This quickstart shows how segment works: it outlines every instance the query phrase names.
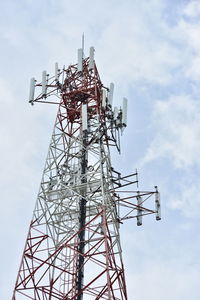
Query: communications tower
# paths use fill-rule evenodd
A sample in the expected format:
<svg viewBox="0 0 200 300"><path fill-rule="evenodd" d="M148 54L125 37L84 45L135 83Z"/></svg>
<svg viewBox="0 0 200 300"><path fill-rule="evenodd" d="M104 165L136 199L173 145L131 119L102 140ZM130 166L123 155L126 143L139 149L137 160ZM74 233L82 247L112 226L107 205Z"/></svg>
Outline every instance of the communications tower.
<svg viewBox="0 0 200 300"><path fill-rule="evenodd" d="M137 190L138 179L137 172L123 176L112 167L110 153L112 147L120 151L120 136L127 124L127 98L123 99L122 108L112 107L114 85L111 83L109 89L102 84L94 59L94 47L91 47L89 57L84 57L83 49L78 49L78 63L59 70L58 63L55 64L55 73L52 77L43 70L41 83L31 78L29 103L34 104L40 102L58 105L58 111L48 152L37 200L30 225L14 290L12 300L32 299L37 300L90 300L94 299L121 300L128 300L120 240L119 227L126 220L136 218L137 225L142 225L142 219L144 215L155 214L157 220L160 220L160 203L158 190L141 192Z"/></svg>

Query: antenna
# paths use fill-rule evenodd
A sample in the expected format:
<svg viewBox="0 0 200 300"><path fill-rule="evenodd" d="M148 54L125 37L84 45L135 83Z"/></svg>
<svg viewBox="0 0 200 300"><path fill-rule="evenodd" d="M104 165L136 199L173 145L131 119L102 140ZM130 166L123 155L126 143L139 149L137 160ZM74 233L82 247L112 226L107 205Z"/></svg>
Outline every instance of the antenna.
<svg viewBox="0 0 200 300"><path fill-rule="evenodd" d="M47 78L46 71L43 71L42 74L42 95L45 96L46 95L47 85L47 80L46 76Z"/></svg>
<svg viewBox="0 0 200 300"><path fill-rule="evenodd" d="M142 202L142 198L139 194L139 193L138 191L137 202L138 207L137 210L137 225L140 226L142 225L142 209L141 209L143 201Z"/></svg>
<svg viewBox="0 0 200 300"><path fill-rule="evenodd" d="M106 106L106 91L103 87L102 89L102 107L105 108Z"/></svg>
<svg viewBox="0 0 200 300"><path fill-rule="evenodd" d="M128 100L125 98L123 98L123 102L122 113L122 124L125 126L127 126L127 108Z"/></svg>
<svg viewBox="0 0 200 300"><path fill-rule="evenodd" d="M113 97L114 87L114 83L110 83L110 87L108 97L108 104L112 105Z"/></svg>
<svg viewBox="0 0 200 300"><path fill-rule="evenodd" d="M117 120L118 114L118 109L115 105L114 110L114 120Z"/></svg>
<svg viewBox="0 0 200 300"><path fill-rule="evenodd" d="M35 77L31 78L30 83L30 89L29 98L29 102L32 102L34 99L35 85L35 78L33 78Z"/></svg>
<svg viewBox="0 0 200 300"><path fill-rule="evenodd" d="M161 210L160 197L157 187L158 186L155 186L156 192L155 200L155 204L156 208L155 206L156 212L156 219L157 221L161 220Z"/></svg>
<svg viewBox="0 0 200 300"><path fill-rule="evenodd" d="M83 50L84 49L80 48L78 50L78 71L81 72L82 72L82 69L83 65L82 67L83 54Z"/></svg>
<svg viewBox="0 0 200 300"><path fill-rule="evenodd" d="M94 47L90 47L90 51L89 62L89 70L90 70L94 68L94 51L95 51Z"/></svg>

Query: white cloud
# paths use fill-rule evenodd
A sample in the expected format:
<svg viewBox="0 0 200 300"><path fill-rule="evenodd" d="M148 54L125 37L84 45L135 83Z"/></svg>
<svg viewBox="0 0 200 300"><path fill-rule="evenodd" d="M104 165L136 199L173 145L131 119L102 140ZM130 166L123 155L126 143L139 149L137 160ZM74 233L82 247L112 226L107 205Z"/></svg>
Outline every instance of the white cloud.
<svg viewBox="0 0 200 300"><path fill-rule="evenodd" d="M196 266L189 266L186 268L177 268L177 264L169 261L167 263L163 261L163 263L158 265L154 260L151 264L146 265L145 269L140 268L136 271L127 274L127 283L128 283L130 299L132 299L131 297L139 298L143 300L153 299L174 300L188 299L198 300L200 296L198 279L200 275L200 273Z"/></svg>
<svg viewBox="0 0 200 300"><path fill-rule="evenodd" d="M199 15L200 13L200 2L197 0L190 0L186 6L184 6L183 13L186 16L191 17L195 17Z"/></svg>
<svg viewBox="0 0 200 300"><path fill-rule="evenodd" d="M199 67L200 57L200 43L199 39L200 31L200 23L196 23L190 22L189 21L182 18L175 29L175 31L177 35L178 40L180 40L184 49L183 51L184 55L182 55L182 59L183 59L182 63L183 75L191 80L194 80L199 81L200 75Z"/></svg>
<svg viewBox="0 0 200 300"><path fill-rule="evenodd" d="M2 37L11 45L23 51L24 47L36 61L36 47L40 54L38 58L42 56L45 64L47 52L49 60L58 59L67 64L68 60L68 53L73 52L72 44L80 45L82 32L85 32L87 46L89 42L96 45L97 51L98 64L107 72L103 76L111 80L125 80L130 83L134 80L146 81L165 85L173 81L173 70L181 65L183 61L183 52L176 44L177 38L180 32L174 33L174 28L170 28L163 18L163 13L165 9L165 1L159 1L151 0L147 2L137 0L124 2L118 1L111 1L102 3L98 2L88 1L86 6L85 1L78 1L73 3L73 5L69 5L67 1L62 1L57 5L53 0L49 5L51 10L55 7L57 14L44 14L45 9L39 6L36 0L36 7L29 4L34 13L37 7L39 11L36 21L31 13L29 20L26 15L27 11L26 5L22 10L23 21L27 23L27 27L22 25L22 20L18 18L16 23L13 11L10 18L14 18L14 26L2 26L1 33Z"/></svg>
<svg viewBox="0 0 200 300"><path fill-rule="evenodd" d="M182 182L177 182L177 188L180 188L180 191L176 193L171 193L170 197L169 198L168 207L174 210L178 210L185 216L189 218L198 218L200 214L200 199L199 195L200 193L199 182L196 182L194 178L192 181L190 173L189 175L188 173L188 181L186 177Z"/></svg>
<svg viewBox="0 0 200 300"><path fill-rule="evenodd" d="M146 166L150 163L158 161L163 163L163 167L160 167L159 173L162 174L162 178L161 182L164 181L163 193L165 194L165 204L168 209L178 211L184 216L191 219L198 218L200 213L199 186L199 178L200 162L199 158L200 148L200 109L199 100L194 100L189 96L184 95L180 96L171 96L166 100L156 102L153 108L154 112L152 115L152 125L151 132L153 132L153 136L152 141L146 151L146 153L140 162L140 166L144 168Z"/></svg>
<svg viewBox="0 0 200 300"><path fill-rule="evenodd" d="M123 242L126 246L124 250L128 253L125 259L125 265L127 284L130 300L134 296L143 300L152 299L175 300L191 298L197 300L199 299L198 286L198 278L200 274L198 259L199 248L198 237L193 241L193 236L196 232L194 228L192 229L190 225L184 226L186 224L179 224L179 220L175 223L169 225L169 219L155 224L155 226L150 225L141 227L127 226L128 232L126 238ZM191 241L187 238L191 236Z"/></svg>
<svg viewBox="0 0 200 300"><path fill-rule="evenodd" d="M78 1L69 6L68 1L62 1L58 4L54 1L50 1L49 8L51 13L45 15L45 8L36 1L36 5L30 1L29 5L33 12L30 14L30 18L27 18L27 6L21 7L22 13L22 20L17 17L18 22L16 24L14 16L18 14L11 10L11 16L14 26L1 27L1 35L10 45L19 49L28 51L31 59L32 56L36 62L36 47L40 54L38 56L39 62L43 57L43 64L46 64L47 54L50 61L60 59L62 63L67 63L69 54L73 52L72 44L80 45L82 32L85 32L87 46L89 42L96 45L97 51L98 64L105 70L107 75L103 75L106 79L113 80L119 79L123 82L126 77L126 82L138 81L145 81L162 85L173 84L174 72L179 68L184 69L187 76L189 76L195 65L195 59L199 56L195 53L194 60L190 64L190 59L195 45L191 41L193 33L197 28L181 18L177 22L177 26L171 27L162 16L166 9L166 5L165 1L159 1L151 0L147 2L138 1L129 1L125 4L120 1L105 2L104 5L89 0L86 5L84 1ZM38 12L37 18L33 16L37 8ZM58 14L52 13L54 8ZM27 26L23 26L23 21L27 23ZM193 40L197 41L196 36Z"/></svg>
<svg viewBox="0 0 200 300"><path fill-rule="evenodd" d="M142 165L156 159L163 158L167 158L177 168L185 168L200 164L199 158L200 146L200 109L199 102L184 95L182 96L171 96L167 101L157 101L154 107L153 122L155 135L148 150L147 148L146 154L142 160Z"/></svg>

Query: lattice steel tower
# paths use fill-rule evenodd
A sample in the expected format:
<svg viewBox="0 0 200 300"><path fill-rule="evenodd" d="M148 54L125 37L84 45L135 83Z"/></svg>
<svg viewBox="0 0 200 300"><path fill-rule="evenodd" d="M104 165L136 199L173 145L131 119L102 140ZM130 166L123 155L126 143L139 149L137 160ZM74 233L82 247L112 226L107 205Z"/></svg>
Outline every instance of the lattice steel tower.
<svg viewBox="0 0 200 300"><path fill-rule="evenodd" d="M101 82L94 59L94 48L90 47L90 57L84 58L83 49L78 49L78 63L59 70L57 62L55 66L55 74L51 77L43 70L41 84L32 77L30 89L30 103L33 104L37 102L58 104L58 112L49 148L41 183L22 258L13 295L13 300L31 299L38 300L77 300L108 299L123 300L128 299L126 287L119 230L120 224L127 219L136 218L138 225L142 225L142 216L156 213L156 219L160 220L160 203L157 188L152 192L133 191L131 187L133 183L137 187L137 171L132 175L123 176L111 166L110 148L115 147L120 150L119 138L127 123L127 101L124 97L122 108L112 108L112 102L114 86L112 82L109 88L105 87ZM155 201L149 201L149 199L155 196ZM151 207L146 207L146 199Z"/></svg>

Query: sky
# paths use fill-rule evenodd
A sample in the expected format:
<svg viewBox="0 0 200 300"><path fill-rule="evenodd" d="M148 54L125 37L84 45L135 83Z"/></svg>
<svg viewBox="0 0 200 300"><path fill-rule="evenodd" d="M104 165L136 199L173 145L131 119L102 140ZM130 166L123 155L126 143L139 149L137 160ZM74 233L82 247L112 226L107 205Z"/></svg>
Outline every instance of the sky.
<svg viewBox="0 0 200 300"><path fill-rule="evenodd" d="M57 60L61 66L77 62L77 50L81 45L81 35L85 33L85 53L90 46L95 46L95 58L101 78L105 86L109 86L112 81L115 85L114 100L116 105L120 106L124 95L128 100L128 126L124 132L121 142L121 156L113 152L112 160L115 168L127 175L138 168L141 190L153 190L157 184L161 194L162 208L162 220L157 223L152 215L144 219L143 226L137 227L135 222L130 220L121 226L121 238L129 299L153 300L199 300L200 296L199 282L200 270L200 262L199 258L200 246L199 224L200 218L200 162L199 158L200 146L200 0L100 0L75 1L63 0L0 0L1 17L0 22L0 104L1 167L0 180L1 190L0 247L0 299L11 299L26 237L37 195L56 113L56 107L39 104L32 106L28 103L30 77L41 78L41 71L46 70L51 74L54 69L54 64Z"/></svg>

